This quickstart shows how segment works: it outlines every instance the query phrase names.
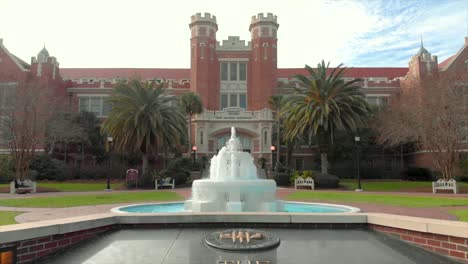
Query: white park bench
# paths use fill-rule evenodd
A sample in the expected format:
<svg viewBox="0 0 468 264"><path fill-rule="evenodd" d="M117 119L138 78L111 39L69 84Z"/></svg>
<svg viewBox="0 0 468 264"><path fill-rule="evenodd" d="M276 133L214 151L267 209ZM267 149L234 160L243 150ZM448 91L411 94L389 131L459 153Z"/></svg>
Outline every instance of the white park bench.
<svg viewBox="0 0 468 264"><path fill-rule="evenodd" d="M309 177L305 178L305 179L301 177L295 179L295 189L300 186L310 186L313 191L314 189L314 181L313 179Z"/></svg>
<svg viewBox="0 0 468 264"><path fill-rule="evenodd" d="M158 180L155 180L155 189L158 190L158 188L163 187L167 187L167 186L172 188L173 190L175 187L175 181L174 179L170 177L165 177L167 178L160 180L158 183Z"/></svg>
<svg viewBox="0 0 468 264"><path fill-rule="evenodd" d="M436 193L438 189L439 190L453 190L454 194L456 194L458 193L458 189L457 182L453 179L446 181L442 179L440 179L435 182L432 182L432 185L433 193Z"/></svg>
<svg viewBox="0 0 468 264"><path fill-rule="evenodd" d="M27 179L23 181L24 182L18 181L19 188L16 188L15 180L10 183L10 194L19 193L25 193L29 192L32 193L36 193L36 182Z"/></svg>

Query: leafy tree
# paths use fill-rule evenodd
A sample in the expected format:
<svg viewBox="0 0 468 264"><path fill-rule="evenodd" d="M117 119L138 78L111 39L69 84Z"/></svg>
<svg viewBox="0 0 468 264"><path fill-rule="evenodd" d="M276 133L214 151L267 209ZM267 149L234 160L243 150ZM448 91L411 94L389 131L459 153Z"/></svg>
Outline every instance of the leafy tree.
<svg viewBox="0 0 468 264"><path fill-rule="evenodd" d="M203 112L203 106L202 101L199 95L193 92L188 92L181 95L180 100L180 105L182 109L183 112L187 115L188 123L188 152L190 153L192 147L191 136L191 126L192 118L194 114L199 114Z"/></svg>
<svg viewBox="0 0 468 264"><path fill-rule="evenodd" d="M168 94L161 84L157 85L153 82L142 83L141 81L135 79L125 83L118 83L108 101L112 105L112 109L102 127L103 132L111 135L114 139L114 145L116 150L124 152L138 152L142 154L142 174L146 175L148 171L149 154L156 154L160 151L164 151L171 146L180 146L183 137L185 137L185 120L180 108L171 104L176 99Z"/></svg>
<svg viewBox="0 0 468 264"><path fill-rule="evenodd" d="M305 67L311 76L297 75L293 76L297 79L298 88L294 86L295 93L285 98L286 102L281 115L285 118L285 138L291 140L304 134L310 143L313 137L316 137L321 155L321 168L323 174L328 174L328 169L327 148L329 144L333 144L333 137L336 130L347 130L356 131L357 128L365 124L370 108L366 101L360 87L355 84L361 79L354 79L346 82L343 78L346 69L341 64L335 68L329 70L329 65L322 61L318 65L316 70L307 65Z"/></svg>

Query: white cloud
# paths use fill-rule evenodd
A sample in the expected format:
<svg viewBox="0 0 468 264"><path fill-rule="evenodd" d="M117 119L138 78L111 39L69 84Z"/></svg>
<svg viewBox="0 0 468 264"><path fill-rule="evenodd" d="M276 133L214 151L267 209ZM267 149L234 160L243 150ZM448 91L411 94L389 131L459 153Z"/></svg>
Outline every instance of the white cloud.
<svg viewBox="0 0 468 264"><path fill-rule="evenodd" d="M342 62L352 66L406 66L409 57L419 48L419 35L423 34L426 48L435 55L448 56L460 49L467 27L467 15L465 10L468 0L448 1L425 0L421 1L371 1L335 1L301 0L294 1L270 0L224 2L213 0L186 1L178 0L165 1L141 0L128 1L120 0L81 1L41 0L2 0L2 10L9 10L0 16L1 36L10 51L27 61L41 49L44 42L51 54L57 57L63 67L189 67L189 25L191 15L198 12L209 12L216 15L219 27L218 40L226 39L229 35L237 35L246 40L250 39L248 28L251 16L261 12L271 12L278 16L279 27L278 60L279 67L301 67L305 64L314 64L324 59L335 65Z"/></svg>

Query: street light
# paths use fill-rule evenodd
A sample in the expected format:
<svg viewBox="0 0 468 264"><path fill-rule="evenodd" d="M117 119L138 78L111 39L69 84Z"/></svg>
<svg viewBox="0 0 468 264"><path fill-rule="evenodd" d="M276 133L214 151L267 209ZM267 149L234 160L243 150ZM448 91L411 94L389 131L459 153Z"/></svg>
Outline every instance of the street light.
<svg viewBox="0 0 468 264"><path fill-rule="evenodd" d="M276 146L272 145L270 148L270 149L272 152L272 171L276 170L275 169L276 164L275 163L275 157L274 157L276 150Z"/></svg>
<svg viewBox="0 0 468 264"><path fill-rule="evenodd" d="M192 146L192 150L193 160L193 165L195 165L196 160L196 156L197 146Z"/></svg>
<svg viewBox="0 0 468 264"><path fill-rule="evenodd" d="M111 156L112 146L113 138L112 136L108 136L107 139L108 146L109 160L109 171L107 173L107 186L106 191L110 191L112 190L110 186L110 173L112 165L112 160L111 162L112 157Z"/></svg>
<svg viewBox="0 0 468 264"><path fill-rule="evenodd" d="M360 169L360 153L359 144L360 138L359 136L355 136L354 139L356 147L356 156L357 170L358 188L354 191L359 191L357 192L363 191L361 184Z"/></svg>

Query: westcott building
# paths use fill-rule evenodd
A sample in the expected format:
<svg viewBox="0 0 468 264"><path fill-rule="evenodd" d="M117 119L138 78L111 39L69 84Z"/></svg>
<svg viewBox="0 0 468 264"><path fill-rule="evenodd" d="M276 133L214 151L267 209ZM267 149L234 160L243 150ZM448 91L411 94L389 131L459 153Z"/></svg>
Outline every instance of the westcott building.
<svg viewBox="0 0 468 264"><path fill-rule="evenodd" d="M44 48L32 59L30 65L9 52L0 38L0 108L5 107L12 102L7 99L28 82L37 82L50 88L55 96L68 103L71 111L87 111L95 113L99 118L105 118L111 109L105 98L109 96L115 83L133 78L150 81L165 82L166 88L176 96L188 91L197 92L203 100L205 111L194 117L192 131L192 144L198 146L197 155L213 155L224 145L229 136L231 126L235 126L245 150L250 152L256 157L265 157L270 160L274 119L267 99L272 95L288 92L286 87L294 81L291 76L295 74L308 74L303 68L277 68L278 33L279 26L277 17L270 13L252 16L248 29L251 34L251 39L246 41L234 36L220 42L216 37L218 26L216 17L208 13L203 14L197 13L191 17L189 26L190 32L191 67L189 69L137 68L60 68L57 59L49 55L48 51ZM403 87L420 82L426 78L442 78L448 76L468 85L468 38L465 38L463 47L455 54L441 63L423 47L409 60L409 67L393 68L352 67L347 70L345 79L362 78L361 84L370 104L381 105L387 103L390 97L399 93ZM300 148L293 154L292 163L298 169L307 169L312 163L314 152L309 149ZM413 155L409 162L415 162L428 166L429 160L422 155Z"/></svg>

